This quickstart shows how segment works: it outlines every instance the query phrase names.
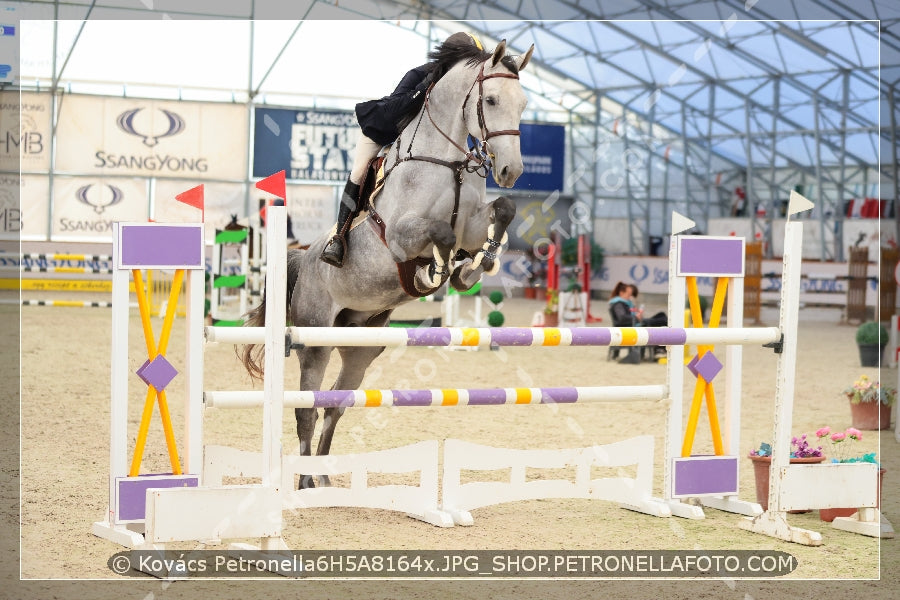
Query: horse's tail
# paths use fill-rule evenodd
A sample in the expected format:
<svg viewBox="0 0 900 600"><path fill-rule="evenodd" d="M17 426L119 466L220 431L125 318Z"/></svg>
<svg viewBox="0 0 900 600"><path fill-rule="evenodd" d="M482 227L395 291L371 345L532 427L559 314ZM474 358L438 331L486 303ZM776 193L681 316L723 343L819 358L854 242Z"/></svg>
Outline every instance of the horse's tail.
<svg viewBox="0 0 900 600"><path fill-rule="evenodd" d="M264 344L249 344L236 348L239 358L250 376L255 379L262 379L264 374L263 360L264 356ZM291 298L298 279L300 267L300 258L303 252L302 250L290 249L287 255L287 290L285 319L287 324L291 325ZM263 327L266 322L266 295L264 284L261 303L244 315L245 319L244 326L249 327Z"/></svg>

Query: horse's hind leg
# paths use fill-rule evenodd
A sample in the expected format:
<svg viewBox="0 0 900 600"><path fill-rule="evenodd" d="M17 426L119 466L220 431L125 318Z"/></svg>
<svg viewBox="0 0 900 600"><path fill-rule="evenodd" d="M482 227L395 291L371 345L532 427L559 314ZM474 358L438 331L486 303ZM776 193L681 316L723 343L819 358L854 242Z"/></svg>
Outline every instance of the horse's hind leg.
<svg viewBox="0 0 900 600"><path fill-rule="evenodd" d="M481 250L477 252L471 262L467 262L453 270L450 280L451 287L459 291L464 291L469 289L480 280L482 273L486 273L490 275L496 274L500 266L500 256L502 245L506 240L506 232L515 215L515 205L512 200L505 196L500 196L492 204L492 222L488 228L488 237Z"/></svg>
<svg viewBox="0 0 900 600"><path fill-rule="evenodd" d="M343 365L332 389L339 390L353 390L358 388L361 384L369 366L383 351L385 347L344 347L339 349ZM325 455L329 454L336 426L345 409L341 408L329 408L324 410L323 424L316 455ZM329 486L330 482L327 475L323 475L318 478L319 486Z"/></svg>
<svg viewBox="0 0 900 600"><path fill-rule="evenodd" d="M307 347L297 352L301 369L300 390L320 390L332 348L328 347ZM299 443L299 452L301 456L310 456L317 413L316 408L296 408L295 413ZM300 475L299 489L314 488L313 477L306 475Z"/></svg>

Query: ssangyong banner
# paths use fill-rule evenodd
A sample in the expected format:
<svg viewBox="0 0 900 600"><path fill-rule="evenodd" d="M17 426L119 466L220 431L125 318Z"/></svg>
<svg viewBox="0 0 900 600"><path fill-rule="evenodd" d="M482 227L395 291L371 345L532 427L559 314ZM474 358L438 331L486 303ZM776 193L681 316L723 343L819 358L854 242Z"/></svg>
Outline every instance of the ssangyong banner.
<svg viewBox="0 0 900 600"><path fill-rule="evenodd" d="M147 222L149 215L149 206L146 181L138 178L91 178L56 176L53 183L52 240L95 241L111 241L112 224L116 221Z"/></svg>
<svg viewBox="0 0 900 600"><path fill-rule="evenodd" d="M564 177L565 127L561 125L530 123L520 123L520 147L525 170L512 189L523 191L562 191ZM488 187L499 189L491 176L487 178Z"/></svg>
<svg viewBox="0 0 900 600"><path fill-rule="evenodd" d="M45 175L30 175L0 174L0 225L3 239L14 239L46 241L48 237L49 197L49 177Z"/></svg>
<svg viewBox="0 0 900 600"><path fill-rule="evenodd" d="M242 180L246 172L247 156L247 111L242 105L66 95L60 99L56 167L58 171L109 176L152 176L169 178Z"/></svg>
<svg viewBox="0 0 900 600"><path fill-rule="evenodd" d="M0 92L0 171L19 172L20 165L22 171L48 171L50 164L51 111L51 94L21 92L21 98L18 92Z"/></svg>
<svg viewBox="0 0 900 600"><path fill-rule="evenodd" d="M354 113L350 111L304 109L304 110L257 107L255 111L253 177L263 178L284 169L288 178L297 180L341 182L346 180L352 165L353 153L360 131Z"/></svg>

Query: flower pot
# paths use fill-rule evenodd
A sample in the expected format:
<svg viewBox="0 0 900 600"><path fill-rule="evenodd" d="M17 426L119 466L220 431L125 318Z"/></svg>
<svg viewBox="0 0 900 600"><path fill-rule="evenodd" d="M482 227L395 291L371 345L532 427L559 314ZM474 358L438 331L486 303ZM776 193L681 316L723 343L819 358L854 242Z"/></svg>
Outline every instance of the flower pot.
<svg viewBox="0 0 900 600"><path fill-rule="evenodd" d="M832 522L837 517L847 517L851 516L857 512L859 508L826 508L824 509L819 509L819 515L821 520L827 522ZM879 471L879 477L877 481L877 502L876 507L880 507L880 503L882 484L886 470L882 468Z"/></svg>
<svg viewBox="0 0 900 600"><path fill-rule="evenodd" d="M837 517L847 517L851 516L857 512L857 508L824 508L819 510L819 515L821 520L827 522L832 522Z"/></svg>
<svg viewBox="0 0 900 600"><path fill-rule="evenodd" d="M753 463L756 488L756 502L760 504L764 511L768 509L769 478L770 474L771 457L767 456L749 456ZM790 458L790 464L814 464L823 462L826 457L808 457L804 458ZM797 510L788 512L792 513L800 513L809 512L806 510Z"/></svg>
<svg viewBox="0 0 900 600"><path fill-rule="evenodd" d="M527 299L536 299L536 292L537 288L530 286L525 286L523 290L524 298Z"/></svg>
<svg viewBox="0 0 900 600"><path fill-rule="evenodd" d="M544 313L544 327L558 327L559 323L559 314L556 312L552 313Z"/></svg>
<svg viewBox="0 0 900 600"><path fill-rule="evenodd" d="M857 429L864 430L871 430L888 429L890 426L891 406L885 404L877 401L868 402L850 403L851 414L852 418L852 426Z"/></svg>
<svg viewBox="0 0 900 600"><path fill-rule="evenodd" d="M884 346L876 344L858 344L861 366L866 367L875 367L879 366L879 362L884 350Z"/></svg>
<svg viewBox="0 0 900 600"><path fill-rule="evenodd" d="M535 295L535 299L541 301L546 301L546 288L542 287L536 287L532 289L534 289Z"/></svg>

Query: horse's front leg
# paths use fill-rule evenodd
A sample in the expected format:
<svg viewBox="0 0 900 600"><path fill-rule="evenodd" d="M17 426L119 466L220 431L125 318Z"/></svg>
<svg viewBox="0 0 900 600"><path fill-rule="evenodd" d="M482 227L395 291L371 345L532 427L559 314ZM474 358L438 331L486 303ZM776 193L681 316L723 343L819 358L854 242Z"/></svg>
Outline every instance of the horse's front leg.
<svg viewBox="0 0 900 600"><path fill-rule="evenodd" d="M456 236L448 222L412 216L406 216L399 219L387 233L388 246L397 262L404 262L418 257L429 244L433 244L433 258L429 264L417 270L414 282L416 289L420 292L429 292L441 286L450 275L450 260L456 241Z"/></svg>
<svg viewBox="0 0 900 600"><path fill-rule="evenodd" d="M500 196L491 204L492 216L487 232L487 239L480 250L476 253L471 262L467 262L454 269L449 284L459 291L465 291L469 289L479 281L483 273L493 275L498 272L500 265L499 259L502 249L502 244L506 242L507 236L506 232L515 215L515 203L506 196Z"/></svg>
<svg viewBox="0 0 900 600"><path fill-rule="evenodd" d="M301 369L301 375L300 390L320 390L332 348L328 347L307 347L297 351ZM299 452L301 456L310 456L317 413L316 408L295 408L295 414L299 444ZM313 478L308 475L300 475L299 489L305 489L315 487Z"/></svg>

